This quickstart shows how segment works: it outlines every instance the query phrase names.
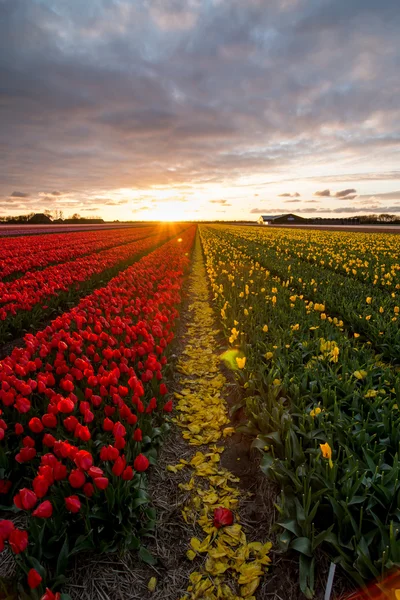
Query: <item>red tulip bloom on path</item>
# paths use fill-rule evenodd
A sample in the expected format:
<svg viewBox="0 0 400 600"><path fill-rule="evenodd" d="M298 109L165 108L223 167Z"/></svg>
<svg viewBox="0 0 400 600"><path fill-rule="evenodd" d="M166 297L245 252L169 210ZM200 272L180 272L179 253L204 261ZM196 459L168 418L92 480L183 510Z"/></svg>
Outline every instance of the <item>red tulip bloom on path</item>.
<svg viewBox="0 0 400 600"><path fill-rule="evenodd" d="M230 510L222 507L214 509L214 517L213 522L214 526L218 529L224 526L228 526L232 525L234 518L233 512Z"/></svg>

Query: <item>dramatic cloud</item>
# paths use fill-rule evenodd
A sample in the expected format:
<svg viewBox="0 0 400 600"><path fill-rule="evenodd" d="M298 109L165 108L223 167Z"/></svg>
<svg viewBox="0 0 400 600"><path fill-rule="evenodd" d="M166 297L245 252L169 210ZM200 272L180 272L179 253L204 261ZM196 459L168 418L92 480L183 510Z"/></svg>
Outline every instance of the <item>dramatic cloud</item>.
<svg viewBox="0 0 400 600"><path fill-rule="evenodd" d="M93 0L60 2L56 0L0 0L0 151L2 158L0 199L4 205L11 189L28 189L31 195L15 191L11 197L21 200L14 210L44 209L65 208L75 200L89 208L97 207L113 215L124 211L117 192L122 189L127 198L154 190L174 190L176 199L185 191L192 211L216 211L219 202L207 203L208 198L236 196L229 214L241 215L248 198L272 183L271 198L292 187L300 192L280 195L288 198L311 197L314 189L322 189L316 196L350 200L353 194L332 196L324 187L350 189L354 185L362 196L373 193L371 181L399 181L400 105L394 100L399 97L400 13L397 0L208 0ZM195 204L200 196L205 199L201 209ZM103 197L118 204L95 201ZM149 195L144 205L153 204Z"/></svg>
<svg viewBox="0 0 400 600"><path fill-rule="evenodd" d="M10 196L14 198L28 198L30 196L29 194L17 191L13 191Z"/></svg>

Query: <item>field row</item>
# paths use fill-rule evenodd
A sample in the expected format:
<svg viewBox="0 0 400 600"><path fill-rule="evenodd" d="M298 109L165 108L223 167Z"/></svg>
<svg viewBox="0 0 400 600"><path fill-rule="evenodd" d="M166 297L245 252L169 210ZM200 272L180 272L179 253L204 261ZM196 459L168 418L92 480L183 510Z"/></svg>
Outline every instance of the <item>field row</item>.
<svg viewBox="0 0 400 600"><path fill-rule="evenodd" d="M42 269L49 265L68 261L89 254L134 241L154 234L157 228L146 226L120 230L110 230L68 233L62 234L52 234L45 236L12 238L1 240L0 255L0 280L15 278L28 271Z"/></svg>
<svg viewBox="0 0 400 600"><path fill-rule="evenodd" d="M400 318L400 293L396 288L390 292L374 285L372 281L358 279L351 273L339 273L326 266L307 262L296 253L298 232L286 232L284 237L278 230L268 231L252 228L235 228L229 230L228 237L234 247L255 259L273 275L278 276L294 294L303 295L310 302L324 306L326 312L343 320L349 332L357 337L361 336L361 341L370 342L385 360L400 364L400 332L399 328ZM369 234L351 234L362 238L375 238ZM281 251L283 246L288 247L291 242L291 250ZM321 236L323 232L312 232ZM397 236L388 236L397 240ZM397 266L394 259L393 264Z"/></svg>
<svg viewBox="0 0 400 600"><path fill-rule="evenodd" d="M337 304L335 272L330 275L335 283L330 284L328 275L318 276L324 266L310 265L312 276L303 262L303 273L295 271L301 264L275 250L291 233L268 232L268 245L261 234L247 229L201 226L201 233L210 282L230 350L227 356L244 389L243 403L248 421L243 430L256 437L253 445L263 453L262 467L267 476L278 482L282 491L278 502L281 528L280 543L283 549L291 548L300 554L300 586L307 597L312 597L314 586L314 551L322 543L333 556L359 583L380 575L400 559L400 513L397 506L400 493L398 453L400 441L400 383L396 369L380 361L372 346L351 335L343 322L362 300L357 295L358 286L362 286L362 299L373 315L369 323L381 315L364 299L376 296L379 290L346 275L340 292L347 293L346 281L354 284L354 293L345 297L342 304ZM309 295L313 279L318 302L312 301ZM349 312L340 317L341 306L346 306ZM329 306L337 317L330 317Z"/></svg>
<svg viewBox="0 0 400 600"><path fill-rule="evenodd" d="M28 584L42 594L47 584L55 589L62 584L69 558L77 553L94 549L102 551L125 547L138 550L142 560L152 561L143 543L154 527L155 512L149 505L145 472L155 457L158 444L165 429L163 414L172 411L172 402L165 399L167 389L163 380L168 347L172 340L183 277L189 263L189 255L194 239L195 227L190 227L122 272L105 286L82 299L76 307L60 316L42 331L27 335L23 346L16 349L0 363L2 413L0 423L0 492L3 506L13 506L27 515L27 530L20 530L10 521L0 521L0 538L17 557L22 572L28 573Z"/></svg>
<svg viewBox="0 0 400 600"><path fill-rule="evenodd" d="M93 251L86 255L72 260L27 273L12 281L0 283L0 346L9 340L20 336L27 327L31 328L42 322L46 316L54 314L54 310L63 310L68 307L68 303L75 304L80 295L91 292L95 287L103 284L120 270L135 261L141 255L167 240L184 227L182 226L172 230L168 227L159 226L117 231L113 244L109 249L98 251L103 242L110 245L113 238L109 234L115 232L100 232L100 239L105 233L108 237L108 241L103 240L99 245L93 238L89 244L84 244L86 252L91 245ZM69 239L76 234L64 234L65 238ZM85 238L88 234L78 234ZM14 263L18 264L17 258Z"/></svg>

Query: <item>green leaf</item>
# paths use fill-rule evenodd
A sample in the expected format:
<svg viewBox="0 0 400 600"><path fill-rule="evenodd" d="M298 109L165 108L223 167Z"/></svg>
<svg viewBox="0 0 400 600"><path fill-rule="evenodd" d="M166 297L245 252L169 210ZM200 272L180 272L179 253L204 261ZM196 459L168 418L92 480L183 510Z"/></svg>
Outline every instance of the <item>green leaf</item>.
<svg viewBox="0 0 400 600"><path fill-rule="evenodd" d="M147 564L151 565L155 565L157 563L157 559L143 546L141 546L138 553L141 560Z"/></svg>
<svg viewBox="0 0 400 600"><path fill-rule="evenodd" d="M260 467L263 473L268 476L269 470L272 465L274 461L274 459L270 454L264 453L261 460Z"/></svg>
<svg viewBox="0 0 400 600"><path fill-rule="evenodd" d="M309 557L313 557L312 556L311 542L309 538L303 537L302 537L294 539L291 543L289 547L297 551L301 554L305 555Z"/></svg>
<svg viewBox="0 0 400 600"><path fill-rule="evenodd" d="M314 597L314 559L311 560L305 556L301 554L299 562L299 576L300 586L301 590L307 599L310 600Z"/></svg>
<svg viewBox="0 0 400 600"><path fill-rule="evenodd" d="M67 568L69 554L68 537L66 536L57 561L56 572L56 576L64 574Z"/></svg>
<svg viewBox="0 0 400 600"><path fill-rule="evenodd" d="M297 537L301 537L301 530L296 520L288 520L284 521L278 521L277 524L291 532Z"/></svg>

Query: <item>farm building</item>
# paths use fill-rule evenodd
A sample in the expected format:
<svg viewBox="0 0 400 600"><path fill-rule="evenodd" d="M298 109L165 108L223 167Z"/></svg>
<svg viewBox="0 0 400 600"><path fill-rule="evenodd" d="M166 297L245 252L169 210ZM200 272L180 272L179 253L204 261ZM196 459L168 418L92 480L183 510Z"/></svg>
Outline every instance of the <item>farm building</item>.
<svg viewBox="0 0 400 600"><path fill-rule="evenodd" d="M27 222L30 224L48 224L52 223L52 222L51 218L47 215L43 213L36 213L29 218Z"/></svg>
<svg viewBox="0 0 400 600"><path fill-rule="evenodd" d="M262 225L278 224L282 224L291 223L289 224L298 223L304 223L306 219L293 214L282 214L280 215L261 215L258 220L258 223Z"/></svg>

